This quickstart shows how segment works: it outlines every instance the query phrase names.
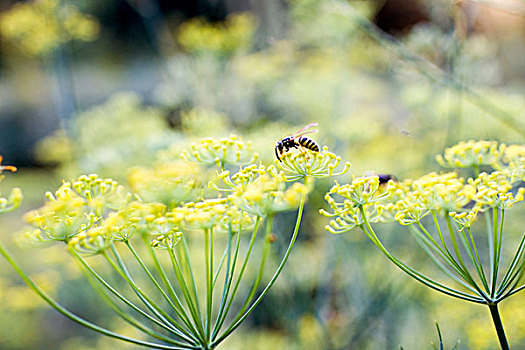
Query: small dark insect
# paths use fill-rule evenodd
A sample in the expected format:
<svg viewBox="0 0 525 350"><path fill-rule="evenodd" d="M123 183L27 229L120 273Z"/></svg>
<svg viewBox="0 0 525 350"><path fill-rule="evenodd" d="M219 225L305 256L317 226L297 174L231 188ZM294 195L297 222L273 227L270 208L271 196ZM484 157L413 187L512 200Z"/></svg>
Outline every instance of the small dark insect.
<svg viewBox="0 0 525 350"><path fill-rule="evenodd" d="M320 148L318 144L314 141L308 137L304 137L305 134L314 133L318 132L318 130L307 130L318 125L318 123L311 123L297 131L295 134L286 137L276 143L275 149L275 153L278 160L282 161L280 157L283 153L288 151L293 148L299 148L297 149L305 148L310 150L314 152L319 152Z"/></svg>
<svg viewBox="0 0 525 350"><path fill-rule="evenodd" d="M392 180L395 182L397 182L397 180L395 176L388 174L376 174L377 177L378 175L379 183L380 185L388 183L391 179Z"/></svg>
<svg viewBox="0 0 525 350"><path fill-rule="evenodd" d="M377 174L371 171L368 171L364 173L364 176L368 177L377 176L379 181L379 185L383 185L387 184L390 180L393 180L395 182L397 182L398 181L396 177L394 175L388 174Z"/></svg>

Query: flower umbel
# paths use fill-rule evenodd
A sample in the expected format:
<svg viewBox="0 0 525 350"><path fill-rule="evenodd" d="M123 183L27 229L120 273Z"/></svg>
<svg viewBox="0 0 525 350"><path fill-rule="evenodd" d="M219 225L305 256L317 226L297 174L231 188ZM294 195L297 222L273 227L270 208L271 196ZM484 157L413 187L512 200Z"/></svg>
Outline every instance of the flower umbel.
<svg viewBox="0 0 525 350"><path fill-rule="evenodd" d="M349 162L344 162L344 168L338 172L334 172L341 162L341 158L333 153L329 152L327 147L325 145L321 152L313 152L309 150L305 150L304 152L297 152L289 151L281 154L282 162L276 160L275 162L286 174L287 181L295 181L300 179L304 179L308 177L319 178L324 178L337 175L341 175L347 172L351 166Z"/></svg>
<svg viewBox="0 0 525 350"><path fill-rule="evenodd" d="M188 161L196 162L208 165L214 164L221 169L224 170L226 165L236 165L234 166L244 165L252 163L258 158L257 154L253 152L251 142L245 142L236 135L231 135L230 137L217 139L211 138L202 139L197 143L192 143L189 150L185 150L181 153L181 157Z"/></svg>
<svg viewBox="0 0 525 350"><path fill-rule="evenodd" d="M478 167L482 165L486 165L494 167L498 166L502 154L505 148L505 145L500 145L495 141L477 141L471 140L458 143L458 144L446 149L443 156L441 155L436 156L436 160L442 167L457 168Z"/></svg>

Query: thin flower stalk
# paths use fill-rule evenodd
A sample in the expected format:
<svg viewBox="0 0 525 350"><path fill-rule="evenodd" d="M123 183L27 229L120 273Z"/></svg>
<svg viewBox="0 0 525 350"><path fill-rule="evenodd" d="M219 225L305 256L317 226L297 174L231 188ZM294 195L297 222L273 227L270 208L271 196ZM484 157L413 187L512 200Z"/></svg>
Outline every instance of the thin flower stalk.
<svg viewBox="0 0 525 350"><path fill-rule="evenodd" d="M519 282L525 271L525 233L522 237L509 265L504 270L502 263L504 230L507 211L524 200L525 189L517 184L523 179L524 151L523 146L508 146L492 141L471 141L461 143L446 150L444 155L436 158L445 167L473 168L475 176L465 179L454 172L441 174L431 173L415 180L406 180L399 183L391 182L382 191L373 177L354 178L351 184L342 185L336 184L325 198L332 212L321 210L322 215L333 218L326 228L329 232L339 233L360 227L374 244L398 267L412 277L427 286L448 295L464 300L488 305L502 349L509 349L497 305L503 300L525 288ZM417 242L435 265L459 287L449 286L421 273L396 258L383 244L371 225L391 221L392 218L400 224L409 228ZM479 236L477 218L485 216L486 250ZM493 169L490 173L480 172L482 167ZM484 259L483 254L488 251L488 259ZM483 264L488 260L488 267Z"/></svg>
<svg viewBox="0 0 525 350"><path fill-rule="evenodd" d="M246 319L269 291L284 268L297 238L306 199L313 185L313 179L327 177L348 171L349 163L340 171L334 171L342 159L324 149L322 153L308 151L286 160L286 169L277 170L276 166L248 165L231 175L225 168L228 164L236 166L254 158L250 145L236 138L203 141L190 152L184 152L181 158L207 166L213 162L221 169L218 178L225 186L211 185L220 194L214 198L187 198L200 191L180 191L179 186L190 176L190 183L206 183L201 179L195 179L201 172L181 173L181 180L173 180L173 192L169 182L162 182L163 190L170 193L170 199L148 189L140 176L151 176L147 171L135 172L133 180L145 198L130 193L113 180L100 178L94 174L81 176L76 181L66 182L54 193L48 193L44 206L25 215L27 221L31 226L22 237L27 243L58 242L64 245L98 296L116 315L145 335L162 343L157 344L120 336L77 317L49 298L24 275L24 280L42 297L66 316L87 327L122 340L160 349L214 349ZM260 294L256 294L263 280L271 244L276 238L272 233L273 217L280 212L298 210L296 223L286 251L278 267ZM115 275L126 284L113 285L114 278L107 278L90 265L89 257L99 255L111 268L107 273ZM194 270L196 257L192 248L202 241L204 269ZM162 203L144 200L147 196L159 196L165 199ZM261 251L259 265L253 262L254 251ZM261 225L266 227L265 238L258 238ZM253 268L255 279L247 278ZM246 249L241 249L241 243L247 241ZM141 303L131 301L134 294Z"/></svg>

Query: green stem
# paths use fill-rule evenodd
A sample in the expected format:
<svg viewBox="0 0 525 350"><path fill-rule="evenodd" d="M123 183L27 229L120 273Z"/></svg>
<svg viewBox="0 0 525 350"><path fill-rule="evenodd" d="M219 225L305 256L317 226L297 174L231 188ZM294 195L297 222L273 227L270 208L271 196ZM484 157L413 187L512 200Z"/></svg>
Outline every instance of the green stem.
<svg viewBox="0 0 525 350"><path fill-rule="evenodd" d="M375 233L368 220L364 211L362 205L359 209L364 221L364 226L361 227L365 233L372 241L383 253L391 261L403 271L418 281L429 287L445 294L476 303L486 304L485 300L476 297L448 287L425 276L403 263L392 255L383 245Z"/></svg>
<svg viewBox="0 0 525 350"><path fill-rule="evenodd" d="M181 332L174 328L170 323L166 322L166 324L154 318L131 302L123 296L101 277L75 250L70 250L72 254L86 270L92 274L99 282L120 300L142 316L158 326L180 337L184 338L181 334ZM191 341L191 339L186 339L186 341ZM159 319L164 320L163 318L159 317Z"/></svg>
<svg viewBox="0 0 525 350"><path fill-rule="evenodd" d="M141 299L145 300L146 305L159 314L163 316L161 317L166 320L179 330L185 335L190 338L195 342L199 342L195 336L182 327L179 323L168 314L150 298L147 294L143 292L142 288L138 287L127 270L126 266L118 253L113 244L111 248L114 255L117 261L117 263L114 262L106 252L102 254L119 275L124 279Z"/></svg>
<svg viewBox="0 0 525 350"><path fill-rule="evenodd" d="M509 350L510 348L506 337L501 318L499 314L498 308L497 304L488 304L489 307L493 321L498 337L500 344L501 349L504 350Z"/></svg>
<svg viewBox="0 0 525 350"><path fill-rule="evenodd" d="M476 293L476 290L469 285L463 280L460 278L466 279L460 267L454 261L450 261L448 256L443 252L434 240L431 240L423 235L422 232L412 225L410 225L409 228L417 242L427 254L436 265L448 276L459 284L472 292ZM450 266L452 267L458 276L457 276L442 263L432 252L433 251Z"/></svg>
<svg viewBox="0 0 525 350"><path fill-rule="evenodd" d="M259 286L263 276L270 250L272 244L271 239L271 235L273 224L273 216L269 216L266 223L266 227L265 240L258 273L254 283L240 311L239 310L239 315L243 313L246 309L253 298Z"/></svg>
<svg viewBox="0 0 525 350"><path fill-rule="evenodd" d="M439 235L442 246L439 245L425 227L418 220L418 225L425 234L439 250L443 256L442 258L451 265L461 278L468 281L468 271L455 260L454 257L446 246L443 234L436 215L434 211L431 211L432 214L435 228Z"/></svg>
<svg viewBox="0 0 525 350"><path fill-rule="evenodd" d="M97 279L90 274L86 269L81 269L86 279L93 289L104 302L120 317L126 322L146 334L152 337L165 342L183 347L193 348L193 346L186 344L169 337L157 332L143 324L135 318L121 308L111 297L108 292L104 289L102 285L98 283Z"/></svg>
<svg viewBox="0 0 525 350"><path fill-rule="evenodd" d="M195 279L192 266L188 247L186 239L186 235L183 235L181 240L182 242L182 248L179 248L182 250L185 262L186 271L182 270L188 274L192 282L191 286L194 300L195 300L197 314L202 321L202 314L200 309L200 305L198 295L196 283L196 279ZM180 243L178 246L180 247Z"/></svg>
<svg viewBox="0 0 525 350"><path fill-rule="evenodd" d="M172 308L185 324L195 333L195 329L191 323L185 323L188 317L185 313L183 308L175 294L176 300L175 298L176 302L179 302L180 309L177 307L157 281L153 275L149 270L129 241L124 242L128 248L139 264L156 288L161 294L166 301Z"/></svg>
<svg viewBox="0 0 525 350"><path fill-rule="evenodd" d="M143 238L146 246L150 252L156 268L164 284L171 296L176 306L175 310L177 314L193 334L198 334L195 324L192 324L187 312L184 308L171 283L168 278L166 273L156 254L154 249L149 242L146 236L144 234Z"/></svg>
<svg viewBox="0 0 525 350"><path fill-rule="evenodd" d="M519 265L523 265L522 258L525 252L525 235L523 235L517 250L501 282L496 294L497 297L501 296L510 285L519 273L520 269Z"/></svg>
<svg viewBox="0 0 525 350"><path fill-rule="evenodd" d="M0 253L8 262L28 286L32 290L57 311L73 321L87 328L104 335L124 341L135 344L156 349L173 350L184 350L187 348L182 348L178 346L171 346L153 343L127 337L110 331L94 324L72 313L57 302L46 293L35 283L29 277L14 260L1 241L0 244Z"/></svg>
<svg viewBox="0 0 525 350"><path fill-rule="evenodd" d="M227 314L226 309L227 304L226 304L229 294L231 285L234 277L235 269L237 263L237 259L239 255L240 244L240 240L242 225L242 221L237 234L237 239L234 256L231 262L231 240L233 234L230 223L229 230L229 237L227 251L228 249L228 257L227 268L225 272L225 279L224 283L223 292L216 322L211 337L212 341L214 340L222 325ZM258 227L257 223L261 219L257 216L255 228L257 231ZM242 218L243 211L241 211L241 216Z"/></svg>
<svg viewBox="0 0 525 350"><path fill-rule="evenodd" d="M212 288L213 280L213 233L212 228L204 230L205 259L206 289L206 309L207 309L205 326L206 324L206 339L208 343L210 339L211 329L212 308L213 298L213 286Z"/></svg>
<svg viewBox="0 0 525 350"><path fill-rule="evenodd" d="M495 265L493 282L492 289L492 296L494 295L496 288L497 280L498 278L501 255L502 239L504 219L504 213L505 213L504 209L501 209L501 214L499 219L500 221L498 236L496 244L496 250ZM496 225L496 220L495 223L496 231L498 231L498 225ZM497 212L497 208L495 211Z"/></svg>
<svg viewBox="0 0 525 350"><path fill-rule="evenodd" d="M193 299L191 293L185 280L183 272L179 262L172 249L168 249L169 256L177 279L181 288L186 304L187 304L195 324L196 324L198 333L203 342L205 338L201 319L197 311L198 299Z"/></svg>
<svg viewBox="0 0 525 350"><path fill-rule="evenodd" d="M233 332L251 313L256 306L260 303L263 298L268 292L275 282L282 271L290 255L298 234L300 225L302 218L306 196L306 193L304 193L301 198L300 205L299 204L298 214L294 230L289 245L281 262L273 276L265 288L259 296L245 313L239 318L233 321L226 331L217 339L212 343L212 347L214 347L224 340L227 336Z"/></svg>
<svg viewBox="0 0 525 350"><path fill-rule="evenodd" d="M222 315L222 319L216 325L217 332L219 331L230 309L234 299L247 266L255 240L258 230L260 221L260 217L257 217L256 224L252 233L248 248L246 252L245 258L238 276L237 275L237 280L231 294L228 302L226 306ZM215 333L215 337L216 335L219 333ZM238 233L240 236L240 231ZM233 272L232 277L233 279Z"/></svg>

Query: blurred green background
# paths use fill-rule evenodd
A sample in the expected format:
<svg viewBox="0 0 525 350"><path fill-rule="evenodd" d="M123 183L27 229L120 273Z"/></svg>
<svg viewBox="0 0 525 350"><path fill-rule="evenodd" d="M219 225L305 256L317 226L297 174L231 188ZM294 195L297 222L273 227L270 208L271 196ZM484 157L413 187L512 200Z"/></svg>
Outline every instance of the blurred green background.
<svg viewBox="0 0 525 350"><path fill-rule="evenodd" d="M0 2L0 154L5 157L4 163L17 166L19 171L6 177L0 189L5 196L12 187L21 187L25 197L22 208L0 218L0 235L27 271L53 295L78 314L123 333L133 335L133 330L96 305L98 300L65 252L53 246L38 250L19 247L13 240L23 226L23 213L42 204L45 192L57 190L62 180L93 172L126 183L134 166L146 167L201 137L237 134L251 141L263 162L273 162L275 142L310 122L319 122L319 134L312 137L352 163L351 174L358 175L370 170L402 179L440 170L433 157L460 140L486 139L523 144L525 137L525 2L518 0L380 0L374 1L282 0L241 1L235 0L170 1L166 0L78 0L6 1ZM324 231L325 219L316 214L331 183L319 181L310 197L298 244L276 285L244 325L221 348L230 349L296 349L399 349L431 349L430 341L438 341L433 321L438 321L449 349L460 339L460 349L497 349L497 341L487 309L429 291L394 268L359 231L337 236ZM5 262L0 259L0 349L132 349L138 347L103 338L72 323L45 305L25 286ZM525 348L525 297L522 292L501 305L503 321L513 349ZM381 232L393 250L425 271L433 269L404 230L394 225ZM275 233L289 232L295 215L287 214L276 217ZM521 233L525 216L517 210L513 215L514 237ZM275 266L285 247L278 246L273 257Z"/></svg>

